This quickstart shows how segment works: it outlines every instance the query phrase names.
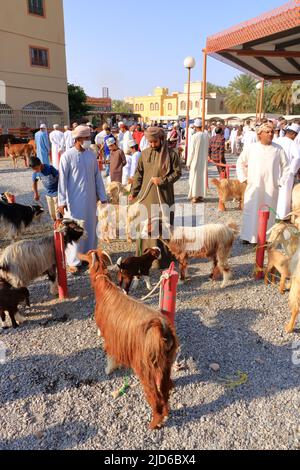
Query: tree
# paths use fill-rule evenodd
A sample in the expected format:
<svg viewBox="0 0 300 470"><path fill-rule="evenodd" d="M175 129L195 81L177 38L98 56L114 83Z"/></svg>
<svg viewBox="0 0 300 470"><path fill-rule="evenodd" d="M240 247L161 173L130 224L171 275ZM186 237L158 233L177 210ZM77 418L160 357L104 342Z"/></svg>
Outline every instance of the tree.
<svg viewBox="0 0 300 470"><path fill-rule="evenodd" d="M228 109L229 113L256 113L256 87L257 81L249 75L243 75L245 74L237 76L233 81L230 82L226 95L225 103Z"/></svg>
<svg viewBox="0 0 300 470"><path fill-rule="evenodd" d="M87 103L87 96L83 88L79 86L72 84L68 84L69 106L70 120L77 120L81 118L86 115L88 111L92 109Z"/></svg>
<svg viewBox="0 0 300 470"><path fill-rule="evenodd" d="M272 107L272 111L282 113L290 116L293 112L293 91L292 87L294 82L274 82L268 89L267 94L269 98Z"/></svg>
<svg viewBox="0 0 300 470"><path fill-rule="evenodd" d="M223 86L219 86L209 82L207 82L207 93L213 93L222 94L226 94L228 89L228 88Z"/></svg>
<svg viewBox="0 0 300 470"><path fill-rule="evenodd" d="M131 104L124 102L126 101L118 100L113 100L112 103L112 112L117 113L131 113L133 112L133 108Z"/></svg>

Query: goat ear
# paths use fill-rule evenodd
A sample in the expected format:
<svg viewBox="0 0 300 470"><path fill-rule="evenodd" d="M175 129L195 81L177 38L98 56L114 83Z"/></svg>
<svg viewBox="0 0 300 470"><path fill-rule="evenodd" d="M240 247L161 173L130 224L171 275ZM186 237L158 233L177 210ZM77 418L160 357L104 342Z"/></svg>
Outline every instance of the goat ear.
<svg viewBox="0 0 300 470"><path fill-rule="evenodd" d="M91 268L93 268L98 260L96 252L92 252L92 261Z"/></svg>
<svg viewBox="0 0 300 470"><path fill-rule="evenodd" d="M80 261L88 262L90 265L91 261L91 258L89 254L85 255L86 254L78 254L78 257Z"/></svg>

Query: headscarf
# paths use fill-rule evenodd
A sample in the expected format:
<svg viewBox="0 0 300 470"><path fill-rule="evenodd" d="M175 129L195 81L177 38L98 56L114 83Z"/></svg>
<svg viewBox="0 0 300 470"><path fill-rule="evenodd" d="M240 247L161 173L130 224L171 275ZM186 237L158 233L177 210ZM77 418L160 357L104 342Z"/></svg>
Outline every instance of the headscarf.
<svg viewBox="0 0 300 470"><path fill-rule="evenodd" d="M76 127L72 133L72 137L75 139L82 138L86 138L91 136L91 132L90 127L89 127L85 125L81 125L77 127Z"/></svg>
<svg viewBox="0 0 300 470"><path fill-rule="evenodd" d="M162 147L161 150L160 158L162 167L163 176L167 176L170 171L171 167L171 163L168 145L166 138L165 131L161 128L152 126L147 129L145 133L145 136L148 142L150 142L153 140L161 140Z"/></svg>
<svg viewBox="0 0 300 470"><path fill-rule="evenodd" d="M272 123L268 122L263 124L258 128L257 134L259 135L263 132L266 132L270 130L274 131L274 125Z"/></svg>

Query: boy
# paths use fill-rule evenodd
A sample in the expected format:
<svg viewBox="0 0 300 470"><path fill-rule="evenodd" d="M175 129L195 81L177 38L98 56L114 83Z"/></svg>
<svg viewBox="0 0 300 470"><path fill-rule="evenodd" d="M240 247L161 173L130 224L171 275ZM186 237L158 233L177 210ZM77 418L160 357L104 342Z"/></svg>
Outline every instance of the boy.
<svg viewBox="0 0 300 470"><path fill-rule="evenodd" d="M131 154L131 165L129 179L128 183L132 185L133 181L137 167L138 167L138 163L141 156L141 152L139 151L139 147L137 143L133 140L129 142L129 146Z"/></svg>
<svg viewBox="0 0 300 470"><path fill-rule="evenodd" d="M30 160L30 167L33 171L32 179L33 183L33 187L34 197L35 201L39 201L40 197L38 191L38 182L40 179L43 185L46 190L46 196L49 212L51 217L55 222L57 219L57 212L58 208L57 204L58 192L58 187L59 173L53 166L41 163L40 159L33 156Z"/></svg>

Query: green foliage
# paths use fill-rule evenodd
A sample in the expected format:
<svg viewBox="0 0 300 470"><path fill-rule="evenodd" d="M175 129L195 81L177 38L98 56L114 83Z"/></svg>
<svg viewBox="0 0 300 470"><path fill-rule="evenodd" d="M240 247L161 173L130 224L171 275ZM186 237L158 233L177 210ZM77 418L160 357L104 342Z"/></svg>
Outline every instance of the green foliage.
<svg viewBox="0 0 300 470"><path fill-rule="evenodd" d="M256 87L257 81L249 75L238 75L235 79L231 81L227 90L225 102L227 109L229 113L256 113Z"/></svg>
<svg viewBox="0 0 300 470"><path fill-rule="evenodd" d="M87 112L91 110L91 107L87 103L87 96L83 88L79 86L72 84L68 84L69 105L69 109L70 117L71 121L78 120L87 114Z"/></svg>
<svg viewBox="0 0 300 470"><path fill-rule="evenodd" d="M119 113L131 113L133 112L132 105L121 100L113 100L112 103L112 112Z"/></svg>

